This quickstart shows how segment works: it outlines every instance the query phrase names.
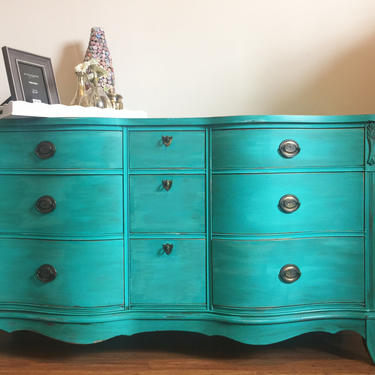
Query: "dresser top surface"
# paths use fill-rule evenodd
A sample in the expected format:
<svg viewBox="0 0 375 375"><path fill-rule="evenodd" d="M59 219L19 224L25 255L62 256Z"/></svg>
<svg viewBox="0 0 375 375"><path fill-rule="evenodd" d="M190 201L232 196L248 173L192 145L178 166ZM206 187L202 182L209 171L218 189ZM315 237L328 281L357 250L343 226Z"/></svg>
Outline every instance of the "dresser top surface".
<svg viewBox="0 0 375 375"><path fill-rule="evenodd" d="M210 126L219 126L223 125L234 126L252 126L285 125L292 125L307 124L311 126L325 124L352 126L363 126L363 122L375 121L375 114L366 114L362 115L342 115L334 116L298 115L261 115L239 116L205 117L158 118L97 118L93 117L83 118L52 118L54 117L43 118L33 117L4 119L0 120L0 127L33 125L38 126L65 125L87 125L110 126Z"/></svg>

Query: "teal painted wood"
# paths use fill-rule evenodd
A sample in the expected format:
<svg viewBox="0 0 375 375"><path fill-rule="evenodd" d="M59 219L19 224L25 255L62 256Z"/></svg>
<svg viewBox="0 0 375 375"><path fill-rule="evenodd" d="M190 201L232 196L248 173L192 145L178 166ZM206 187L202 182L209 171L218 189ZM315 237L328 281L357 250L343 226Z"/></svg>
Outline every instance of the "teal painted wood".
<svg viewBox="0 0 375 375"><path fill-rule="evenodd" d="M167 174L163 175L130 175L130 232L157 233L201 233L205 232L205 176L201 175L188 175ZM162 180L172 180L172 186L168 192L162 186Z"/></svg>
<svg viewBox="0 0 375 375"><path fill-rule="evenodd" d="M284 128L282 129L249 129L227 130L214 130L213 135L213 169L234 169L281 168L314 167L332 166L337 167L363 165L364 161L364 129L292 129ZM278 152L279 146L285 140L293 140L299 144L300 152L292 158L285 158Z"/></svg>
<svg viewBox="0 0 375 375"><path fill-rule="evenodd" d="M374 259L373 257L372 232L373 224L371 223L373 215L372 213L374 209L373 194L374 194L373 173L369 172L365 172L365 188L364 192L365 200L365 206L364 230L367 234L365 237L365 304L367 308L372 309L374 308L374 294L373 279L372 272Z"/></svg>
<svg viewBox="0 0 375 375"><path fill-rule="evenodd" d="M167 129L164 131L129 131L129 148L130 168L135 169L153 169L162 168L171 169L180 168L189 169L196 168L205 169L205 131L180 131ZM166 146L163 142L162 137L172 137L170 144Z"/></svg>
<svg viewBox="0 0 375 375"><path fill-rule="evenodd" d="M213 200L213 233L240 233L245 234L311 232L363 232L364 199L363 195L364 183L363 173L294 173L286 174L218 175L213 176L212 188ZM296 195L300 202L300 207L293 213L284 213L278 208L279 200L286 194Z"/></svg>
<svg viewBox="0 0 375 375"><path fill-rule="evenodd" d="M128 166L129 162L128 153L129 134L127 128L123 128L123 142L122 142L124 146L122 152L124 170L123 177L123 218L123 223L124 257L124 277L123 282L124 288L125 308L128 309L130 304L129 282L130 274L130 251L129 222L129 201L128 197L129 185Z"/></svg>
<svg viewBox="0 0 375 375"><path fill-rule="evenodd" d="M207 288L206 286L207 303L208 310L212 310L212 255L211 251L212 233L212 203L211 199L212 169L212 157L211 159L212 151L212 129L206 129L206 195L206 232L205 234L207 239L206 244L206 270L207 274L206 278Z"/></svg>
<svg viewBox="0 0 375 375"><path fill-rule="evenodd" d="M0 267L0 302L15 303L25 305L30 304L35 305L62 306L72 308L107 306L124 304L123 286L121 282L123 275L123 241L59 241L15 239L0 239L1 258ZM56 269L57 275L55 280L45 283L41 282L36 276L37 269L44 264L52 265Z"/></svg>
<svg viewBox="0 0 375 375"><path fill-rule="evenodd" d="M4 156L0 160L0 169L106 169L111 169L122 168L122 139L121 132L117 131L51 131L47 132L29 131L21 132L5 132L1 134L0 141L0 154ZM55 145L56 151L54 155L47 159L41 159L35 154L35 150L38 144L43 141L50 141Z"/></svg>
<svg viewBox="0 0 375 375"><path fill-rule="evenodd" d="M132 307L141 306L149 306L153 305L154 308L164 308L166 304L170 308L177 307L181 308L188 305L195 305L198 307L205 308L206 300L206 257L205 240L195 239L191 239L185 240L164 238L166 239L153 239L131 240L130 249L130 302ZM164 244L171 244L173 248L169 256L163 249Z"/></svg>
<svg viewBox="0 0 375 375"><path fill-rule="evenodd" d="M123 230L122 185L122 176L52 176L36 175L32 176L0 175L0 194L3 198L0 202L0 231L7 234L16 233L26 236L30 234L37 235L55 235L76 236L80 237L121 234ZM44 195L52 196L56 202L55 210L46 214L40 213L35 206L38 199Z"/></svg>
<svg viewBox="0 0 375 375"><path fill-rule="evenodd" d="M205 320L195 320L155 319L150 318L146 320L135 319L95 324L54 324L37 320L7 319L1 319L1 328L9 333L19 330L28 330L41 333L53 338L70 343L85 344L96 343L122 334L131 335L142 332L179 331L194 332L212 336L222 335L243 343L258 345L263 345L278 342L304 333L316 331L334 333L346 330L355 331L365 338L365 321L356 319L345 319L341 318L297 322L286 324L251 324L247 325L229 324L221 322Z"/></svg>
<svg viewBox="0 0 375 375"><path fill-rule="evenodd" d="M310 305L289 306L269 309L270 308L242 310L227 308L223 309L215 308L215 311L179 309L168 310L166 307L164 310L149 307L145 309L137 308L126 310L121 306L110 306L90 308L74 308L54 306L26 305L7 303L1 303L0 319L5 319L11 317L15 319L27 319L61 323L93 324L123 320L157 320L170 319L183 321L200 320L216 321L227 324L247 325L252 324L282 324L315 320L340 319L365 320L375 318L375 313L367 312L357 304L322 304Z"/></svg>
<svg viewBox="0 0 375 375"><path fill-rule="evenodd" d="M365 337L367 349L374 364L375 364L375 319L368 319L366 322L366 333Z"/></svg>
<svg viewBox="0 0 375 375"><path fill-rule="evenodd" d="M303 126L310 123L313 127L322 127L326 126L333 127L338 126L363 127L363 123L370 121L375 121L375 114L368 114L366 115L349 115L327 116L303 115L263 115L241 116L203 117L167 118L131 118L127 119L115 118L41 118L15 119L4 119L0 120L0 125L3 129L12 128L26 129L32 126L36 128L44 128L50 126L60 126L64 127L73 126L85 126L83 128L100 126L103 128L117 126L126 126L149 127L158 126L162 127L169 126L173 127L180 126L208 126L229 127L233 125L261 124L268 128L274 124L279 124Z"/></svg>
<svg viewBox="0 0 375 375"><path fill-rule="evenodd" d="M364 299L364 251L362 238L332 238L281 240L266 240L250 241L228 240L213 240L213 300L214 306L246 308L271 307L321 303L358 303L363 305ZM289 264L297 265L301 272L301 277L293 283L285 283L280 280L279 273L282 267Z"/></svg>
<svg viewBox="0 0 375 375"><path fill-rule="evenodd" d="M0 187L4 203L0 209L0 241L16 241L0 248L0 255L11 259L7 276L0 287L7 290L0 297L0 330L30 329L65 341L87 343L123 334L163 330L182 330L229 337L246 343L266 344L315 330L333 332L348 329L365 336L370 347L374 341L371 322L375 318L374 297L373 190L368 171L375 170L368 162L370 145L363 136L369 121L375 121L375 115L357 116L245 116L210 118L158 119L21 119L0 121L0 132L6 137L12 133L20 156L27 149L18 144L17 139L28 144L27 134L63 134L66 154L57 153L50 161L57 164L44 168L27 161L18 168L18 159L4 157L0 163ZM23 273L37 261L58 253L56 264L69 266L69 271L59 272L56 281L65 279L53 300L47 292L42 295L25 292L23 302L11 299L23 284L8 281L19 270ZM281 289L275 279L276 264L297 261L302 271L301 279ZM33 216L31 195L41 193L58 195L57 208L52 214L37 217ZM293 159L284 160L277 154L278 138L298 136L302 152ZM301 200L301 208L293 214L281 214L277 207L280 193L297 195ZM149 243L174 242L175 248L169 256L154 257ZM82 155L69 146L79 133L89 133ZM171 146L157 148L153 137L173 134ZM20 243L54 243L58 252L29 245L15 246ZM159 190L162 179L173 179L173 185L169 192ZM96 272L118 269L104 280L93 279ZM270 281L258 285L259 264L267 271L259 277ZM104 147L107 134L120 135ZM227 299L232 305L219 304L216 298ZM225 135L218 143L211 133ZM5 236L35 238L22 240L10 239ZM117 237L120 241L92 241ZM134 144L126 137L129 131L134 137ZM218 273L215 268L219 262L224 270ZM87 297L82 290L89 281ZM104 151L97 157L96 145ZM89 267L83 268L81 261L86 259ZM52 193L43 191L45 187L53 188ZM26 213L18 210L28 204ZM124 246L111 246L124 240ZM183 247L183 258L176 252ZM41 238L59 239L41 242ZM132 304L128 311L124 304ZM90 241L72 241L82 238ZM211 296L215 305L212 311ZM82 242L83 252L78 250Z"/></svg>

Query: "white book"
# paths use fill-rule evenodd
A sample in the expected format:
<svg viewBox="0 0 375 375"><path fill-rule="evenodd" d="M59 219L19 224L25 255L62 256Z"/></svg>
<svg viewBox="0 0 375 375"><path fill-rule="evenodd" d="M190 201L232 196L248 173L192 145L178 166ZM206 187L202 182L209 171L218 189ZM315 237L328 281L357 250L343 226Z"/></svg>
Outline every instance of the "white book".
<svg viewBox="0 0 375 375"><path fill-rule="evenodd" d="M0 107L0 119L5 118L34 117L51 117L58 118L56 117L71 118L87 117L112 118L146 118L148 117L146 112L138 110L129 110L125 109L121 110L109 109L104 109L93 107L69 106L58 104L31 103L23 101L12 101Z"/></svg>

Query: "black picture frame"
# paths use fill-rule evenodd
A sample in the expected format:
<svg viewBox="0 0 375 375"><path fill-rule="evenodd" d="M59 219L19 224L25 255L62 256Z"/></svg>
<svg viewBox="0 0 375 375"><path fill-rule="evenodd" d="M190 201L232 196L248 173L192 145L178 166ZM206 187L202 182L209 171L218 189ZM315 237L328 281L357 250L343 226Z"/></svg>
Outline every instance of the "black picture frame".
<svg viewBox="0 0 375 375"><path fill-rule="evenodd" d="M57 87L50 58L45 57L22 51L4 46L2 49L10 90L11 96L10 100L18 100L37 103L56 104L60 103Z"/></svg>

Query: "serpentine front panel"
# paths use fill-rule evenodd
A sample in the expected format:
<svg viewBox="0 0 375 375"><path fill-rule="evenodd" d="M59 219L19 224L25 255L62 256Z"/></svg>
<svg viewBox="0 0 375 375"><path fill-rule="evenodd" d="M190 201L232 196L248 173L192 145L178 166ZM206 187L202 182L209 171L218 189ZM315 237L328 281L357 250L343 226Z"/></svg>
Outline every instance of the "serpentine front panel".
<svg viewBox="0 0 375 375"><path fill-rule="evenodd" d="M307 116L264 116L176 119L13 119L0 121L0 255L0 330L32 330L60 340L77 343L91 343L121 335L150 331L178 330L225 336L248 344L268 344L307 332L352 330L362 335L373 358L375 354L374 202L375 166L375 115L327 117Z"/></svg>

